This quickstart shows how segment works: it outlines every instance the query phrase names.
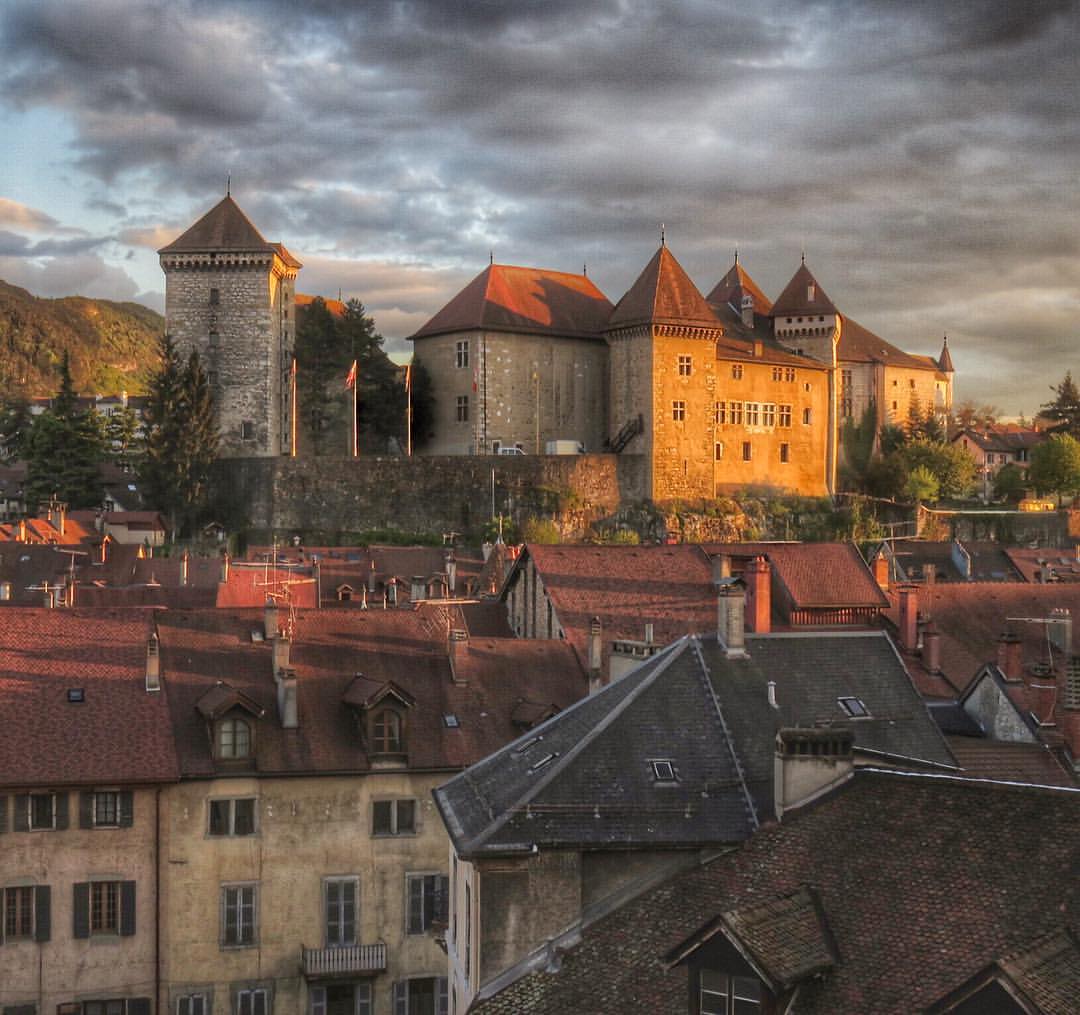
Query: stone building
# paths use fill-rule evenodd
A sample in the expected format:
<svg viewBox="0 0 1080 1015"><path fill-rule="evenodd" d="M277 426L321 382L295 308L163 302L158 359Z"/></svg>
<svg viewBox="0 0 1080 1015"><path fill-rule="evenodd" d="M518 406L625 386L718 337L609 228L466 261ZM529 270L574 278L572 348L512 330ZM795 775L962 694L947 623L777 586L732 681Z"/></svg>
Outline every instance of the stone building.
<svg viewBox="0 0 1080 1015"><path fill-rule="evenodd" d="M159 251L160 263L166 277L166 327L183 358L197 350L209 377L220 433L219 454L223 457L252 457L288 454L292 447L291 376L295 330L295 279L302 264L280 243L268 243L228 194L182 235Z"/></svg>

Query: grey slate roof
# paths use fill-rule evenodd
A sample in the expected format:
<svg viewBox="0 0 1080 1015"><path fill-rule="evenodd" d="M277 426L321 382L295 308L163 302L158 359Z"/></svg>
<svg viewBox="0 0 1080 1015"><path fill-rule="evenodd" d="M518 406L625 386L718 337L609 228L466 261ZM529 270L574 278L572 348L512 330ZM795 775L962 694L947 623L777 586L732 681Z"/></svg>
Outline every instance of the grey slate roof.
<svg viewBox="0 0 1080 1015"><path fill-rule="evenodd" d="M705 679L696 640L685 637L621 679L571 707L435 790L435 797L457 851L464 856L531 849L534 844L604 848L645 844L673 846L742 841L754 830L745 787ZM656 782L651 763L655 759L671 760L679 777L673 782Z"/></svg>

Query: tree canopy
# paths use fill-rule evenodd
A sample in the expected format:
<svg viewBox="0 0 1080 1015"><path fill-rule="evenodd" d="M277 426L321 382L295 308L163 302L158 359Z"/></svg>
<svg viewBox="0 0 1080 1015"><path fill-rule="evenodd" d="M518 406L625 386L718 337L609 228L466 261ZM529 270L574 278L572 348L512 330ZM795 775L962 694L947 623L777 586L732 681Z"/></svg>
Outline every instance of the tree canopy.
<svg viewBox="0 0 1080 1015"><path fill-rule="evenodd" d="M1067 371L1065 376L1059 384L1051 388L1055 393L1055 398L1041 407L1041 415L1054 422L1053 431L1080 438L1080 391L1071 376L1071 371Z"/></svg>
<svg viewBox="0 0 1080 1015"><path fill-rule="evenodd" d="M1032 449L1028 479L1040 494L1051 493L1058 495L1059 505L1063 495L1080 493L1080 442L1067 434L1054 434L1045 442Z"/></svg>

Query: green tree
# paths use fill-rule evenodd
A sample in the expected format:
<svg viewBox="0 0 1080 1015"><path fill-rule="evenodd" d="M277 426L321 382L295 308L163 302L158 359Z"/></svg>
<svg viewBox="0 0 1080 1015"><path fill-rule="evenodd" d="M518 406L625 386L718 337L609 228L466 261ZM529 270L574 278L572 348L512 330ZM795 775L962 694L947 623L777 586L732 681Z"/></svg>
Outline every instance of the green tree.
<svg viewBox="0 0 1080 1015"><path fill-rule="evenodd" d="M940 497L959 498L969 495L975 480L975 463L969 454L961 447L920 439L908 443L897 453L909 476L918 467L925 467L938 481Z"/></svg>
<svg viewBox="0 0 1080 1015"><path fill-rule="evenodd" d="M343 346L334 317L321 297L316 297L304 310L297 323L295 350L298 370L300 424L306 432L312 453L318 455L326 453L332 440L331 425L341 416L344 403L342 395L344 379L353 358L347 346ZM334 445L344 450L346 437L339 435L341 440Z"/></svg>
<svg viewBox="0 0 1080 1015"><path fill-rule="evenodd" d="M940 483L932 471L926 465L916 465L908 474L904 487L904 494L910 500L917 503L937 501L940 491Z"/></svg>
<svg viewBox="0 0 1080 1015"><path fill-rule="evenodd" d="M1063 494L1074 494L1080 491L1080 442L1068 434L1055 434L1032 450L1028 479L1040 494L1056 493L1060 506Z"/></svg>
<svg viewBox="0 0 1080 1015"><path fill-rule="evenodd" d="M130 406L121 406L111 416L107 417L104 423L104 434L108 450L116 459L122 459L135 449L136 441L139 429L139 420L137 415Z"/></svg>
<svg viewBox="0 0 1080 1015"><path fill-rule="evenodd" d="M1023 497L1027 481L1023 472L1016 464L1009 463L1002 467L997 473L994 478L993 494L996 499L1017 502Z"/></svg>
<svg viewBox="0 0 1080 1015"><path fill-rule="evenodd" d="M886 424L880 429L879 440L881 454L887 457L904 446L907 441L907 434L903 428L895 424Z"/></svg>
<svg viewBox="0 0 1080 1015"><path fill-rule="evenodd" d="M841 436L843 451L843 464L841 472L841 481L845 489L864 492L866 488L867 478L874 452L877 433L876 414L876 406L870 402L857 423L851 418L845 420Z"/></svg>
<svg viewBox="0 0 1080 1015"><path fill-rule="evenodd" d="M144 498L168 517L173 540L182 528L198 521L207 501L209 473L217 452L218 434L213 419L213 407L207 379L196 352L192 353L186 365L182 367L179 355L170 337L166 334L161 341L159 369L150 381L146 415L145 453L140 468Z"/></svg>
<svg viewBox="0 0 1080 1015"><path fill-rule="evenodd" d="M1067 434L1074 437L1080 437L1080 392L1071 376L1071 370L1067 372L1061 383L1051 388L1055 393L1055 398L1041 407L1041 415L1057 424L1051 428L1054 432Z"/></svg>
<svg viewBox="0 0 1080 1015"><path fill-rule="evenodd" d="M32 511L53 496L75 509L93 507L102 503L103 495L100 468L105 456L105 443L99 416L94 410L80 411L71 376L69 360L65 352L60 369L60 387L49 409L35 419L21 447L21 453L27 465L25 496L27 507Z"/></svg>
<svg viewBox="0 0 1080 1015"><path fill-rule="evenodd" d="M33 420L28 399L19 397L12 399L0 407L0 460L11 461L18 460L24 457L24 447L32 426Z"/></svg>
<svg viewBox="0 0 1080 1015"><path fill-rule="evenodd" d="M433 387L430 375L423 363L414 357L412 365L412 408L413 412L412 437L414 451L423 448L434 434L435 418L435 400Z"/></svg>

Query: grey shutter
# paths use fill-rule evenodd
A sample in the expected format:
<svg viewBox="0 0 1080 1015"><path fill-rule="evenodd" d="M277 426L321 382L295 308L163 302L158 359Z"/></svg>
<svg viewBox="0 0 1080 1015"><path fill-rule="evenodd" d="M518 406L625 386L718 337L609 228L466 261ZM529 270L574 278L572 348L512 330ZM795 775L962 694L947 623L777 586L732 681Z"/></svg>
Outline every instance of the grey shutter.
<svg viewBox="0 0 1080 1015"><path fill-rule="evenodd" d="M133 824L133 791L123 791L119 793L119 825L122 827L131 827Z"/></svg>
<svg viewBox="0 0 1080 1015"><path fill-rule="evenodd" d="M353 881L342 882L343 903L342 912L342 943L347 945L356 942L356 905L357 883Z"/></svg>
<svg viewBox="0 0 1080 1015"><path fill-rule="evenodd" d="M29 794L21 794L14 797L13 831L29 831Z"/></svg>
<svg viewBox="0 0 1080 1015"><path fill-rule="evenodd" d="M407 934L421 934L424 930L424 878L420 876L413 876L408 878L408 921Z"/></svg>
<svg viewBox="0 0 1080 1015"><path fill-rule="evenodd" d="M120 885L120 911L119 932L121 936L131 936L135 934L136 924L136 881L122 881Z"/></svg>
<svg viewBox="0 0 1080 1015"><path fill-rule="evenodd" d="M433 909L433 920L445 926L448 922L449 896L449 877L445 875L438 875L436 879L435 895Z"/></svg>
<svg viewBox="0 0 1080 1015"><path fill-rule="evenodd" d="M90 934L90 886L88 882L73 884L73 936L77 939L88 938Z"/></svg>
<svg viewBox="0 0 1080 1015"><path fill-rule="evenodd" d="M437 1015L448 1015L448 979L444 977L437 979L436 986L436 1011Z"/></svg>
<svg viewBox="0 0 1080 1015"><path fill-rule="evenodd" d="M38 942L46 942L50 940L51 930L51 889L49 885L40 885L35 887L34 892L34 940Z"/></svg>
<svg viewBox="0 0 1080 1015"><path fill-rule="evenodd" d="M7 797L0 794L0 833L3 833L7 831Z"/></svg>
<svg viewBox="0 0 1080 1015"><path fill-rule="evenodd" d="M93 827L93 819L94 797L93 792L81 792L79 796L79 827L83 829L88 829Z"/></svg>
<svg viewBox="0 0 1080 1015"><path fill-rule="evenodd" d="M396 981L393 985L393 999L394 1015L408 1015L408 1008L407 985L407 981Z"/></svg>
<svg viewBox="0 0 1080 1015"><path fill-rule="evenodd" d="M151 999L147 997L130 998L127 1003L127 1015L151 1015Z"/></svg>
<svg viewBox="0 0 1080 1015"><path fill-rule="evenodd" d="M69 818L68 793L55 793L55 828L58 830L66 830L69 826Z"/></svg>

